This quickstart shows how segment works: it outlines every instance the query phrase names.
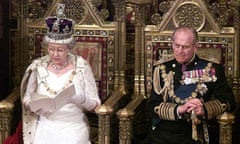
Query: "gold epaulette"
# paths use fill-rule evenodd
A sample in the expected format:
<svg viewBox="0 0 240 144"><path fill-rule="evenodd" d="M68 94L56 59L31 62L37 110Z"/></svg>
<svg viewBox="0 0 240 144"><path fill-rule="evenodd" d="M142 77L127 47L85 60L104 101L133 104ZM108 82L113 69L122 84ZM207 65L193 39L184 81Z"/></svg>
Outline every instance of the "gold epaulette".
<svg viewBox="0 0 240 144"><path fill-rule="evenodd" d="M156 94L161 95L162 93L162 92L167 90L167 89L165 84L163 89L161 86L161 80L160 75L161 77L160 73L164 72L167 76L166 72L165 68L166 68L163 64L163 63L168 62L174 59L175 58L170 58L172 59L159 60L155 62L154 63L153 78L153 88ZM164 100L164 102L167 98L166 94L167 93L163 94Z"/></svg>
<svg viewBox="0 0 240 144"><path fill-rule="evenodd" d="M170 61L174 59L175 58L170 58L168 59L161 59L153 62L153 66L156 66L164 63Z"/></svg>

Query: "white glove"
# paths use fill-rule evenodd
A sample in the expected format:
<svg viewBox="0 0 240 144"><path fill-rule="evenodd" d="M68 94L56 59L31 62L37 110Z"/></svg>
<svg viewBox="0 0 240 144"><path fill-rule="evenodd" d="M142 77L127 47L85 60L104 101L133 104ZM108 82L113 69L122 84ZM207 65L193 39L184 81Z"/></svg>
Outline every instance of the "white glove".
<svg viewBox="0 0 240 144"><path fill-rule="evenodd" d="M85 103L85 96L83 95L77 95L73 96L73 97L69 99L69 102L74 104L81 105Z"/></svg>
<svg viewBox="0 0 240 144"><path fill-rule="evenodd" d="M35 114L40 115L44 115L52 113L52 111L49 111L41 108L41 109L38 110L34 112Z"/></svg>

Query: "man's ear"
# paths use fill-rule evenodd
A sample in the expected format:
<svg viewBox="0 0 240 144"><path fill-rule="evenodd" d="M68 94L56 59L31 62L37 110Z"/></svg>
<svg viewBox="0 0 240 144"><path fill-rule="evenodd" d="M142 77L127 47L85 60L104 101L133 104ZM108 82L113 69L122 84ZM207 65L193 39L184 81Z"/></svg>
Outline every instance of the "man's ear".
<svg viewBox="0 0 240 144"><path fill-rule="evenodd" d="M196 53L200 45L198 42L194 44L194 47Z"/></svg>

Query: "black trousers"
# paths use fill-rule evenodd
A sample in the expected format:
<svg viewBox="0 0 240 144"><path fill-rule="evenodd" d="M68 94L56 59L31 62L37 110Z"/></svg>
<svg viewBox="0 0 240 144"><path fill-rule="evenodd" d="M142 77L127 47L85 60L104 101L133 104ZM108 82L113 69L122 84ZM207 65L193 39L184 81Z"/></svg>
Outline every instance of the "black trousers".
<svg viewBox="0 0 240 144"><path fill-rule="evenodd" d="M165 122L161 124L160 124L153 130L149 133L142 143L143 144L199 144L199 142L197 141L192 140L192 129L191 124L184 122L183 123L179 122Z"/></svg>

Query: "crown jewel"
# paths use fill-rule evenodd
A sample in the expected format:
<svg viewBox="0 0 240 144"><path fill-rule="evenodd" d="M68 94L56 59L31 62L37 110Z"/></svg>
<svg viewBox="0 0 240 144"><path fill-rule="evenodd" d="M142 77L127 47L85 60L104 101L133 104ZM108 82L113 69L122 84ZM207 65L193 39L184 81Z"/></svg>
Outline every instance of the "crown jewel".
<svg viewBox="0 0 240 144"><path fill-rule="evenodd" d="M58 3L56 11L56 16L53 16L47 17L45 21L48 29L47 32L47 33L45 38L49 41L59 43L66 43L70 42L73 38L72 38L74 22L72 19L66 18L65 14L64 13L65 5L63 4Z"/></svg>

